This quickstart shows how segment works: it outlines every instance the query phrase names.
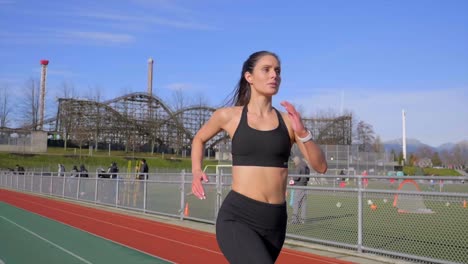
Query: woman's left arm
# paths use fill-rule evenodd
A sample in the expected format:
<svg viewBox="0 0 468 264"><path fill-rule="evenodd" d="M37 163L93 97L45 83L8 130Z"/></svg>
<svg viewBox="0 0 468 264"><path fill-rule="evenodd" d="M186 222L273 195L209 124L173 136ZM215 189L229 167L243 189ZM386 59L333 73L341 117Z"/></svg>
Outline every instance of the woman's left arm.
<svg viewBox="0 0 468 264"><path fill-rule="evenodd" d="M288 114L290 123L292 128L294 132L294 139L304 157L315 171L322 174L326 172L328 167L325 156L319 146L314 142L310 139L304 142L301 141L301 139L307 139L310 132L304 126L300 114L296 110L293 105L286 101L281 102L281 104L286 110Z"/></svg>

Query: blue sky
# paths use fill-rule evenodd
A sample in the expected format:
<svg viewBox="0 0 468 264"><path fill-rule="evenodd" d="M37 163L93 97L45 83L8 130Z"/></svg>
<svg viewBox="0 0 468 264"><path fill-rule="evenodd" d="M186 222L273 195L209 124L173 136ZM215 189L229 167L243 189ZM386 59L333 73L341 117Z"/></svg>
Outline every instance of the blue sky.
<svg viewBox="0 0 468 264"><path fill-rule="evenodd" d="M147 91L147 61L151 56L155 61L153 94L169 101L175 89L182 89L189 98L204 98L211 106L219 105L233 89L239 77L242 63L253 51L268 50L278 53L282 62L282 85L274 103L281 110L280 100L288 100L303 107L307 115L323 112L339 112L343 109L353 112L356 119L372 124L376 133L385 141L401 137L401 109L407 110L407 136L434 146L468 139L468 0L383 0L355 1L338 0L318 1L181 0L55 1L0 0L0 57L3 62L0 66L0 87L7 87L14 98L20 101L27 79L40 77L40 59L49 59L47 86L49 102L61 94L63 83L73 84L77 96L90 96L99 89L102 99L110 99L128 92ZM49 107L47 115L54 116L54 110Z"/></svg>

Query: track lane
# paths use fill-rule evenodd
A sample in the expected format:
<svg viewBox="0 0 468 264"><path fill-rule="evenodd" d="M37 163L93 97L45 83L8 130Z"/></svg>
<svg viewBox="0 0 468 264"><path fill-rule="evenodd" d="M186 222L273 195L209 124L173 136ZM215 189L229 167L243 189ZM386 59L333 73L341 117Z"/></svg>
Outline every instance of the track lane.
<svg viewBox="0 0 468 264"><path fill-rule="evenodd" d="M4 190L0 190L0 199L15 206L31 211L86 231L115 241L154 255L179 263L197 263L201 262L214 263L227 263L217 245L214 234L173 225L158 222L146 219L70 203L22 193ZM350 262L320 256L294 250L283 248L277 263L301 263L336 264L349 264Z"/></svg>

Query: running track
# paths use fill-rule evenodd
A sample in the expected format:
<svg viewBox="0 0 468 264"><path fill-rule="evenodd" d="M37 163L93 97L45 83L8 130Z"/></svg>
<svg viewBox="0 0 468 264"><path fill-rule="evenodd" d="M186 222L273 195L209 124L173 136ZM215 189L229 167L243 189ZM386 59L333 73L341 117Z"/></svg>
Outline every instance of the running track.
<svg viewBox="0 0 468 264"><path fill-rule="evenodd" d="M146 253L178 263L227 263L217 245L215 235L210 233L154 221L137 217L98 209L17 192L0 189L0 200L9 204L91 233L111 240ZM350 264L350 262L320 256L298 251L283 248L277 263L291 263L300 264L304 263L325 264Z"/></svg>

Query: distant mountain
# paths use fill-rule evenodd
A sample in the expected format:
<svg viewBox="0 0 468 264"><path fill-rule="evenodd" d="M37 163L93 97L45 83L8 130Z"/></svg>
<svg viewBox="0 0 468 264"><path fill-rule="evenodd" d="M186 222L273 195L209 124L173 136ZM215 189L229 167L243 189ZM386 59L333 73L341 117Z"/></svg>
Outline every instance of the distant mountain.
<svg viewBox="0 0 468 264"><path fill-rule="evenodd" d="M407 148L407 153L415 152L418 148L424 147L424 146L429 148L436 152L440 152L446 150L452 150L455 145L459 145L461 144L463 146L468 147L468 141L466 140L456 143L445 143L437 147L434 147L424 143L416 139L410 138L409 137L406 141ZM384 142L383 141L384 149L389 152L393 149L396 153L399 153L402 149L402 139L393 139L395 140L391 140Z"/></svg>
<svg viewBox="0 0 468 264"><path fill-rule="evenodd" d="M416 151L417 149L423 147L427 147L433 150L434 151L438 151L438 149L429 145L426 144L416 139L408 138L406 141L406 149L407 153L417 152ZM394 139L396 140L392 140L384 142L383 143L385 151L389 152L393 149L397 155L401 150L402 152L402 139Z"/></svg>
<svg viewBox="0 0 468 264"><path fill-rule="evenodd" d="M457 144L453 143L446 143L444 144L443 144L437 147L437 150L440 151L446 150L450 150Z"/></svg>

